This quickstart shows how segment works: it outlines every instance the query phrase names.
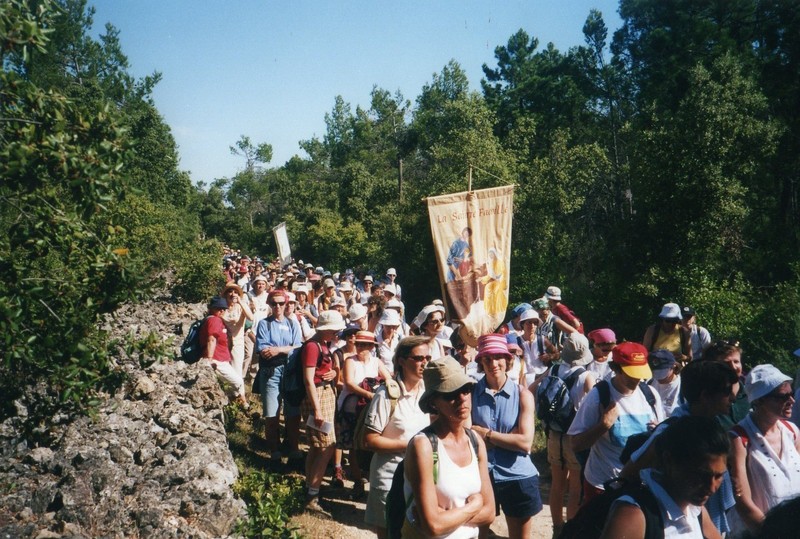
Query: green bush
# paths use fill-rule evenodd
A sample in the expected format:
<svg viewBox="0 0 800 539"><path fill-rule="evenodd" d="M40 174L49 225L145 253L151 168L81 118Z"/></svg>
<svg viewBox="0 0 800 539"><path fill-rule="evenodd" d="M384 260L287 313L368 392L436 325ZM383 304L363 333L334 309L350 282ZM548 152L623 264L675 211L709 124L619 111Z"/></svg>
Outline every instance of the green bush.
<svg viewBox="0 0 800 539"><path fill-rule="evenodd" d="M173 294L178 299L190 302L196 302L205 301L218 292L224 283L221 269L222 247L217 240L206 240L188 246L176 256L175 265L177 267L176 282L173 288Z"/></svg>
<svg viewBox="0 0 800 539"><path fill-rule="evenodd" d="M289 518L301 511L304 490L302 477L296 476L286 476L260 471L252 471L242 475L234 486L234 492L247 503L247 519L239 523L237 532L248 538L260 539L265 538L296 539L300 537L297 528L288 526Z"/></svg>

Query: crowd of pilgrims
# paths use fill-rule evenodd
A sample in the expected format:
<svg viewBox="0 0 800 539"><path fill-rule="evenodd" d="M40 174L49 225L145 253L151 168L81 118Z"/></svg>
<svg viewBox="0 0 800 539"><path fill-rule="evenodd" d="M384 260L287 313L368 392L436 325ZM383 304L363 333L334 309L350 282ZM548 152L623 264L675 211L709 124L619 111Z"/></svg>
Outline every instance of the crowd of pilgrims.
<svg viewBox="0 0 800 539"><path fill-rule="evenodd" d="M209 316L201 329L202 361L211 366L232 397L248 410L245 385L260 395L266 448L273 464L297 463L306 470L306 510L328 515L319 495L326 476L328 489L366 500L365 521L381 539L395 534L387 525L386 504L398 464L404 463L402 537L488 537L490 524L502 512L511 538L531 537L533 517L542 510L538 471L531 457L535 425L545 430L550 478L548 503L555 537L567 535L594 498L616 493L600 527L602 537L773 537L791 511L769 510L797 502L800 494L800 415L792 378L766 362L745 371L742 349L735 340L713 340L691 307L666 303L639 342L618 342L612 328L588 328L562 300L560 289L551 285L540 298L512 307L509 320L493 333L480 336L474 349L461 338L457 325L448 322L442 300L434 300L413 317L405 312L401 288L394 267L381 275L366 271L334 273L302 261L286 265L254 259L226 249L222 268L227 284L208 304ZM557 378L564 383L560 403L570 408L565 420L554 421L535 410ZM294 405L284 398L284 377L293 354L301 363L305 397ZM300 450L301 430L309 447L306 454ZM748 358L753 365L769 358Z"/></svg>

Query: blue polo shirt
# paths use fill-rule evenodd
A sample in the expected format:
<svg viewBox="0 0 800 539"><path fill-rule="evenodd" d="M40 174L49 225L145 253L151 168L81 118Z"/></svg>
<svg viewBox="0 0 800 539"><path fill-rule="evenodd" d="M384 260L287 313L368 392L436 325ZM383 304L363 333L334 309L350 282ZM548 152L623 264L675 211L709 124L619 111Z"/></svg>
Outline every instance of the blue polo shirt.
<svg viewBox="0 0 800 539"><path fill-rule="evenodd" d="M472 424L485 427L499 433L508 433L515 429L518 423L520 406L520 389L517 383L509 378L499 391L493 395L487 387L485 376L475 385L472 395ZM530 457L529 452L511 450L487 444L487 451L489 470L496 482L515 480L536 476L538 472Z"/></svg>
<svg viewBox="0 0 800 539"><path fill-rule="evenodd" d="M287 317L279 321L275 317L271 316L259 321L256 334L256 352L258 353L264 348L271 346L276 346L280 347L287 346L299 347L302 343L301 332L299 324Z"/></svg>

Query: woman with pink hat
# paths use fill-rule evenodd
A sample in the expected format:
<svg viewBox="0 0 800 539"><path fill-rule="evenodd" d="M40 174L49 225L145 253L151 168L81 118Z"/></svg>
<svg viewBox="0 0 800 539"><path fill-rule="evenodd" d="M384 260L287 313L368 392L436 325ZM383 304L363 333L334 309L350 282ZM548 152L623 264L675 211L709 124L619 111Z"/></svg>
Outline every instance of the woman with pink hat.
<svg viewBox="0 0 800 539"><path fill-rule="evenodd" d="M354 481L353 494L354 499L363 497L364 493L361 469L357 456L353 451L353 437L357 419L360 413L369 403L373 397L381 379L391 378L391 374L373 353L376 345L375 335L368 331L356 331L355 336L355 342L356 354L345 358L343 371L344 386L337 400L337 408L338 412L336 420L337 448L343 450L350 450L350 478Z"/></svg>
<svg viewBox="0 0 800 539"><path fill-rule="evenodd" d="M472 393L472 429L482 437L486 444L489 468L494 494L496 516L501 508L506 517L510 539L531 537L532 517L541 511L542 505L539 489L538 471L530 458L530 450L534 434L534 399L530 391L516 383L509 375L512 359L505 336L500 334L489 334L478 338L478 352L476 360L486 375L475 386Z"/></svg>

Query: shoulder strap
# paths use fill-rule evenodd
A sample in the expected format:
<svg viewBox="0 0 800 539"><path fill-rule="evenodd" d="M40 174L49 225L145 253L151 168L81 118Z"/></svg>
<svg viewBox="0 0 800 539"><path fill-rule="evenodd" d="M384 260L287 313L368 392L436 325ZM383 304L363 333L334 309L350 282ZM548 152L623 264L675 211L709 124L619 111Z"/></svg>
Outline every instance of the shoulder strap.
<svg viewBox="0 0 800 539"><path fill-rule="evenodd" d="M782 418L778 420L785 425L784 426L792 433L792 435L794 440L797 440L798 431L798 427L790 421Z"/></svg>
<svg viewBox="0 0 800 539"><path fill-rule="evenodd" d="M646 525L645 532L645 539L664 539L664 529L663 518L656 498L648 488L644 487L640 487L628 493L636 501L643 513Z"/></svg>
<svg viewBox="0 0 800 539"><path fill-rule="evenodd" d="M544 338L542 334L537 334L536 337L537 342L538 352L540 355L545 353L544 344L543 339L544 341Z"/></svg>
<svg viewBox="0 0 800 539"><path fill-rule="evenodd" d="M595 385L598 391L600 403L603 409L607 408L610 402L610 391L609 382L606 380L602 380Z"/></svg>
<svg viewBox="0 0 800 539"><path fill-rule="evenodd" d="M401 396L401 392L400 387L397 381L393 379L388 379L383 382L385 383L387 394L390 399L396 401Z"/></svg>
<svg viewBox="0 0 800 539"><path fill-rule="evenodd" d="M473 430L465 427L465 430L469 438L475 452L476 458L478 458L479 452L477 436Z"/></svg>
<svg viewBox="0 0 800 539"><path fill-rule="evenodd" d="M571 390L574 385L579 377L586 370L581 367L579 367L565 379L565 384L568 390Z"/></svg>
<svg viewBox="0 0 800 539"><path fill-rule="evenodd" d="M749 441L749 437L745 429L741 426L737 424L732 427L729 432L733 433L742 440L744 447L747 448Z"/></svg>
<svg viewBox="0 0 800 539"><path fill-rule="evenodd" d="M433 474L434 484L438 483L438 438L435 433L431 425L427 427L420 431L425 434L431 444L432 448L433 466Z"/></svg>
<svg viewBox="0 0 800 539"><path fill-rule="evenodd" d="M691 336L692 332L689 328L687 337L687 329L682 326L679 326L680 337L681 353L687 356L691 349Z"/></svg>
<svg viewBox="0 0 800 539"><path fill-rule="evenodd" d="M652 351L655 344L657 342L660 331L660 323L658 321L652 326L653 330L650 341L644 346L650 351Z"/></svg>
<svg viewBox="0 0 800 539"><path fill-rule="evenodd" d="M550 375L555 377L559 377L559 368L560 364L559 363L555 363L551 366L551 370Z"/></svg>
<svg viewBox="0 0 800 539"><path fill-rule="evenodd" d="M656 398L654 394L653 390L648 384L643 381L639 381L639 388L643 393L648 403L655 412Z"/></svg>

